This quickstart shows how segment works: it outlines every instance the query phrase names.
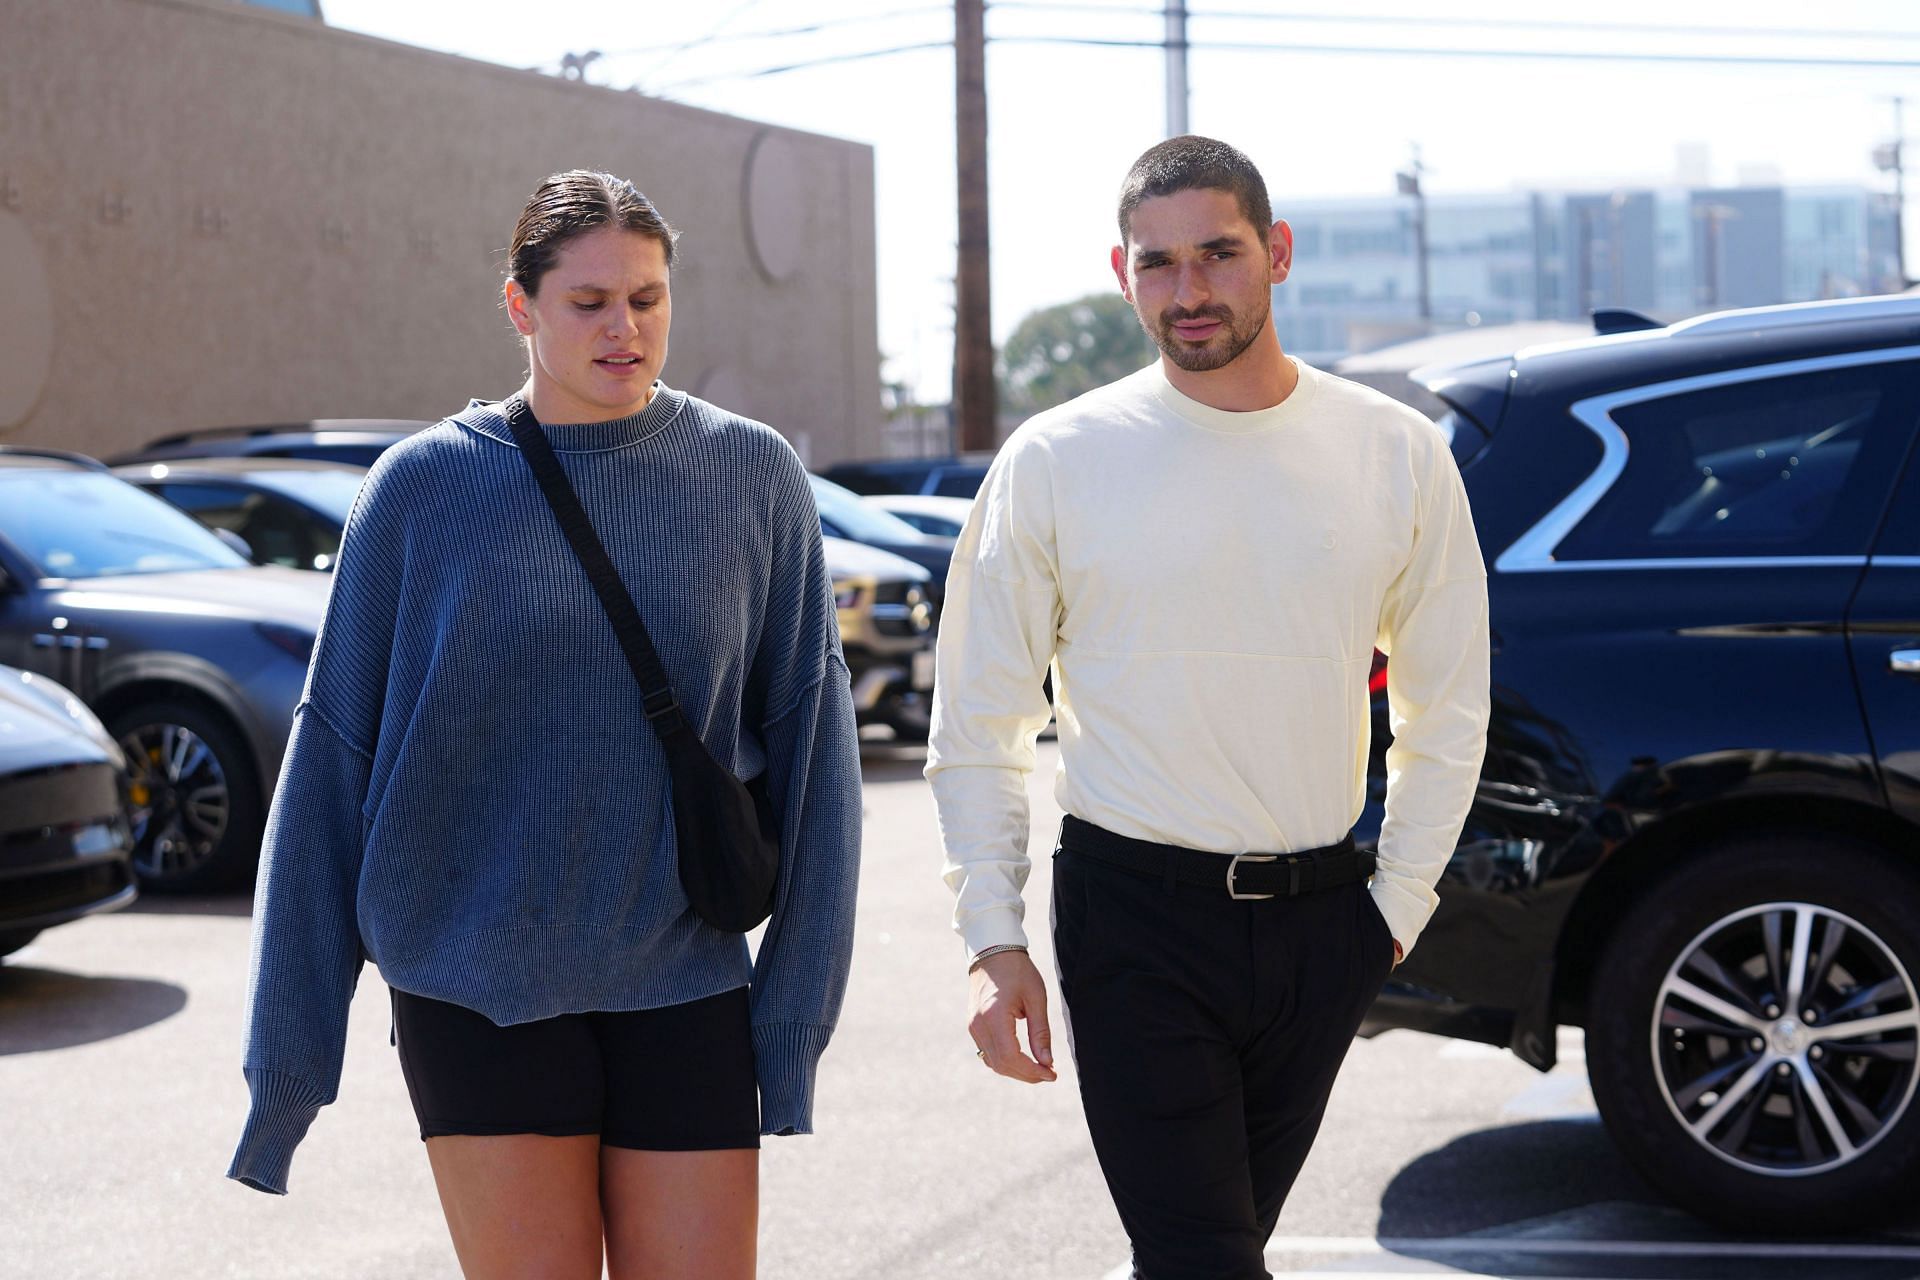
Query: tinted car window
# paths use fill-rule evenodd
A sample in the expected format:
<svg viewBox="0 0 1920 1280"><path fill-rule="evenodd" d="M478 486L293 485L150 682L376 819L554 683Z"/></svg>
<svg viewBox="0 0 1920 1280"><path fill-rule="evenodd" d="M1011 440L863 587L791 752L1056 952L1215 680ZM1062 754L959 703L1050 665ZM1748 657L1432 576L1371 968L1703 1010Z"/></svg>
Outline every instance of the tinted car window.
<svg viewBox="0 0 1920 1280"><path fill-rule="evenodd" d="M918 531L892 515L864 503L852 491L814 475L810 480L827 535L872 543L918 543L923 537Z"/></svg>
<svg viewBox="0 0 1920 1280"><path fill-rule="evenodd" d="M162 485L157 489L167 500L189 511L203 524L232 531L248 543L256 562L303 569L328 567L337 551L338 536L330 533L316 540L315 532L325 532L314 517L286 499L245 486L211 483Z"/></svg>
<svg viewBox="0 0 1920 1280"><path fill-rule="evenodd" d="M942 469L933 490L934 495L975 499L984 480L987 468L983 467L954 467Z"/></svg>
<svg viewBox="0 0 1920 1280"><path fill-rule="evenodd" d="M1560 560L1783 555L1860 555L1867 550L1915 422L1912 365L1888 363L1736 383L1615 408L1611 418L1628 436L1628 460L1621 476L1555 553Z"/></svg>
<svg viewBox="0 0 1920 1280"><path fill-rule="evenodd" d="M295 470L274 468L260 470L252 474L253 481L264 488L275 490L322 512L344 525L366 473L362 470L330 469Z"/></svg>
<svg viewBox="0 0 1920 1280"><path fill-rule="evenodd" d="M44 576L72 578L245 567L246 561L190 517L161 500L111 475L89 472L0 471L0 528Z"/></svg>

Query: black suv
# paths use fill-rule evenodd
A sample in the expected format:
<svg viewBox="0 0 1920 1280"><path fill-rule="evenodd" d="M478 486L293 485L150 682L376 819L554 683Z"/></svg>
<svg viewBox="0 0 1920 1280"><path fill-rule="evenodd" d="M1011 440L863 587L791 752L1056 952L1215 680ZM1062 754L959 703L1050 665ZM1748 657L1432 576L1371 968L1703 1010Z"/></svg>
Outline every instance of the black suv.
<svg viewBox="0 0 1920 1280"><path fill-rule="evenodd" d="M1443 401L1490 575L1492 720L1481 784L1427 933L1377 1002L1365 1034L1402 1026L1505 1046L1543 1071L1554 1063L1556 1025L1582 1026L1594 1095L1613 1138L1648 1179L1694 1212L1750 1228L1833 1231L1913 1200L1920 1175L1920 633L1920 298L1876 298L1721 313L1414 376ZM1358 835L1377 837L1384 799L1388 709L1376 690L1369 802Z"/></svg>

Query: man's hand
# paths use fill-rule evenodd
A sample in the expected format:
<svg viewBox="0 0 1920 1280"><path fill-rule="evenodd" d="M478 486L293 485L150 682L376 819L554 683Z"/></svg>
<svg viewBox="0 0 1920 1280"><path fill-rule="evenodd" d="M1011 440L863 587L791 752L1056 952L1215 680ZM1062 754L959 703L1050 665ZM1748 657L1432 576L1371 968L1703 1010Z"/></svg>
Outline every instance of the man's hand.
<svg viewBox="0 0 1920 1280"><path fill-rule="evenodd" d="M982 960L970 973L969 1032L987 1066L1003 1076L1031 1083L1054 1081L1045 982L1025 951L1001 951ZM1026 1020L1031 1057L1021 1051L1015 1025L1021 1019Z"/></svg>

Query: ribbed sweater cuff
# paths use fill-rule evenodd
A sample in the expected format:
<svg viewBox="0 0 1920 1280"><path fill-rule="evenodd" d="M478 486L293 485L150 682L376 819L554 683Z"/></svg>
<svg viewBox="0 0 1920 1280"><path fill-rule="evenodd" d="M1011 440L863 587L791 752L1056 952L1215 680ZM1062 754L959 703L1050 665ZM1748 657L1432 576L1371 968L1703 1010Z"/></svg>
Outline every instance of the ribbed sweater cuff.
<svg viewBox="0 0 1920 1280"><path fill-rule="evenodd" d="M776 1023L753 1026L753 1035L761 1103L761 1130L764 1135L786 1136L812 1133L812 1106L817 1063L831 1036L830 1027L799 1023Z"/></svg>
<svg viewBox="0 0 1920 1280"><path fill-rule="evenodd" d="M318 1091L297 1077L269 1070L247 1068L245 1075L252 1097L248 1119L227 1176L253 1189L280 1195L287 1194L287 1180L292 1154L326 1100Z"/></svg>

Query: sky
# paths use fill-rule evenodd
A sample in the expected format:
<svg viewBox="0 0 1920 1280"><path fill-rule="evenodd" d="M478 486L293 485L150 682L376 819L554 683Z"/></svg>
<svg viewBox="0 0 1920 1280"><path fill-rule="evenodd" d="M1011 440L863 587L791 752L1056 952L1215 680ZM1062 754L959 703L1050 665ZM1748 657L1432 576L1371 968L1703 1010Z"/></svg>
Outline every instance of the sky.
<svg viewBox="0 0 1920 1280"><path fill-rule="evenodd" d="M1716 183L1753 179L1890 188L1870 154L1894 135L1893 95L1908 94L1907 136L1920 135L1920 4L1909 0L1615 0L1604 6L1517 0L1189 0L1189 130L1233 142L1263 170L1279 218L1292 200L1394 194L1395 174L1418 144L1431 194L1671 183L1680 147L1704 144ZM951 40L952 6L915 0L712 0L699 4L604 0L322 0L327 22L340 28L509 65L557 70L564 53L601 50L585 78L737 115L868 143L875 148L880 341L886 378L906 383L923 402L945 401L950 383L955 220L952 48L924 48L767 75L746 74L789 64ZM1032 310L1116 287L1108 265L1118 187L1134 157L1167 134L1163 51L1042 40L1160 41L1162 0L1006 0L987 12L993 328L999 342ZM1905 65L1843 68L1583 60L1594 52L1881 61ZM629 175L672 216L672 197ZM1552 59L1486 56L1494 50L1557 53ZM1908 242L1920 251L1910 210Z"/></svg>

